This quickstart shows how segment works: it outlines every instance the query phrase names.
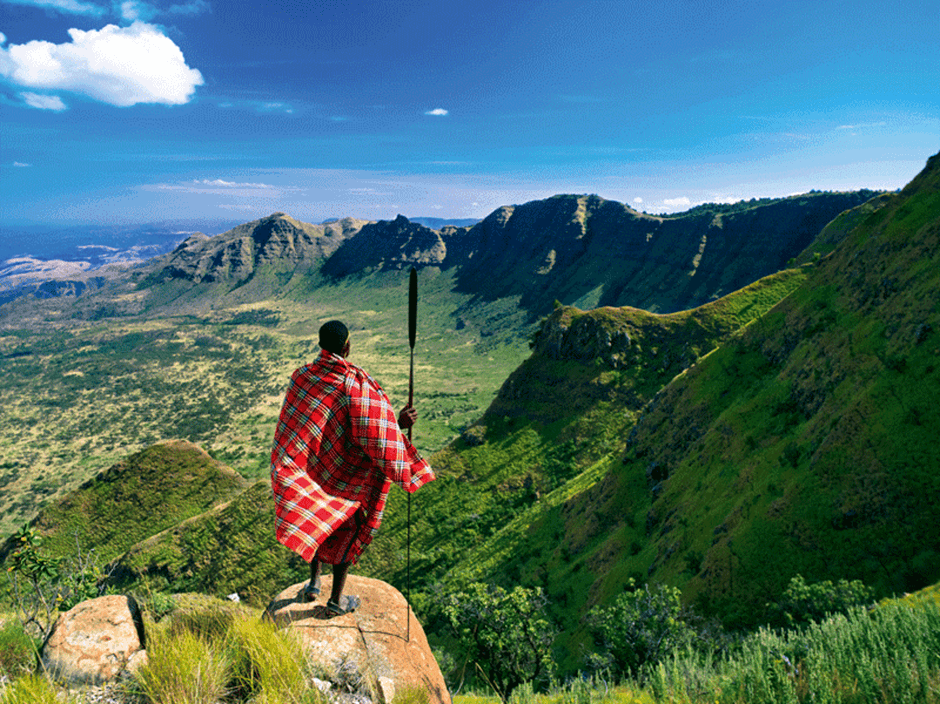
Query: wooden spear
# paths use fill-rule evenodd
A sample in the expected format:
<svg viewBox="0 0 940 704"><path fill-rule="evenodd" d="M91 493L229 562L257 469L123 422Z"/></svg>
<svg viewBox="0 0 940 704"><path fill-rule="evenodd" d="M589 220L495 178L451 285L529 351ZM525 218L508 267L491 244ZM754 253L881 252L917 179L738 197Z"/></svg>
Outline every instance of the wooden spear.
<svg viewBox="0 0 940 704"><path fill-rule="evenodd" d="M412 407L414 398L414 355L416 336L418 288L417 273L416 269L413 265L410 272L409 293L409 329L410 363L408 405ZM408 493L407 517L406 580L406 599L407 603L406 624L406 641L410 643L410 588L411 584L410 573L411 512L411 493ZM412 442L412 427L408 427L408 440Z"/></svg>

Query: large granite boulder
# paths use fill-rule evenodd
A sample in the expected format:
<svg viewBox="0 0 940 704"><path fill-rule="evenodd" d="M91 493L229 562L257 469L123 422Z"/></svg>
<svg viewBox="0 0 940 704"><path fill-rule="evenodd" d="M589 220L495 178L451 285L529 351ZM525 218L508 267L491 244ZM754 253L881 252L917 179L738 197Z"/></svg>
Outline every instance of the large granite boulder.
<svg viewBox="0 0 940 704"><path fill-rule="evenodd" d="M58 680L70 685L100 685L113 680L125 669L137 653L143 650L145 644L143 626L138 606L132 596L112 595L84 601L60 616L42 650L42 660L45 670Z"/></svg>
<svg viewBox="0 0 940 704"><path fill-rule="evenodd" d="M339 666L357 668L356 676L370 684L370 688L384 704L391 704L396 692L416 687L427 691L429 704L451 704L451 698L438 665L430 649L423 629L399 591L382 581L354 575L348 575L344 593L358 595L363 603L354 613L330 617L325 607L331 588L331 576L325 574L321 580L322 594L315 603L303 603L300 594L306 582L295 584L279 593L266 609L266 616L282 627L289 628L299 636L311 661L326 671L334 670Z"/></svg>

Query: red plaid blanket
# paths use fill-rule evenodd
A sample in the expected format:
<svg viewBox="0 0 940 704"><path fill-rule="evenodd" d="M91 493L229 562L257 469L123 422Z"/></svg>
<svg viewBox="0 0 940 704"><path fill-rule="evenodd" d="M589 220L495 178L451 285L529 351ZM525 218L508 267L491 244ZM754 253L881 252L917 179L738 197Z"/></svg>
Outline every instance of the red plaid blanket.
<svg viewBox="0 0 940 704"><path fill-rule="evenodd" d="M432 470L402 433L387 395L370 375L341 357L323 350L316 361L297 370L293 374L279 418L271 458L271 478L275 502L277 539L308 562L315 557L327 563L355 562L378 530L392 482L411 493L435 478Z"/></svg>

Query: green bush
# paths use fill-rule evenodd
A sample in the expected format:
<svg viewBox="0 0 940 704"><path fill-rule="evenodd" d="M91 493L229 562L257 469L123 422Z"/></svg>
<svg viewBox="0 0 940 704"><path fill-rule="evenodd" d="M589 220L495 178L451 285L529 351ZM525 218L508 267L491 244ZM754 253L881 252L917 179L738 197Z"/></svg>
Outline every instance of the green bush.
<svg viewBox="0 0 940 704"><path fill-rule="evenodd" d="M627 585L631 590L620 594L611 606L593 608L588 617L596 643L602 649L601 664L610 666L623 675L637 675L645 665L657 663L673 652L691 644L695 633L685 619L685 613L680 600L681 594L678 589L662 585L637 587L631 577Z"/></svg>
<svg viewBox="0 0 940 704"><path fill-rule="evenodd" d="M771 605L772 623L777 626L800 627L819 622L832 614L845 613L852 607L871 604L874 598L874 591L858 580L850 581L842 579L835 583L828 580L810 584L799 574L791 579L787 589L776 604Z"/></svg>
<svg viewBox="0 0 940 704"><path fill-rule="evenodd" d="M466 590L451 595L445 600L443 611L468 661L473 662L485 680L505 702L520 685L552 676L554 665L551 649L557 632L555 626L545 618L547 599L540 588L529 589L517 586L510 593L500 587L471 582Z"/></svg>

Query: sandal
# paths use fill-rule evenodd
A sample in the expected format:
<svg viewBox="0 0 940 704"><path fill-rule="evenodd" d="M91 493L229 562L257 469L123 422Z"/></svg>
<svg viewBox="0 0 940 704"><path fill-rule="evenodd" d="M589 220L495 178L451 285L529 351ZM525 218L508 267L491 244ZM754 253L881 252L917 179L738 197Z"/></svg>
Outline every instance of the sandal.
<svg viewBox="0 0 940 704"><path fill-rule="evenodd" d="M306 584L301 593L301 600L305 603L309 603L315 601L320 594L321 590L320 585L320 580L318 577L314 582Z"/></svg>
<svg viewBox="0 0 940 704"><path fill-rule="evenodd" d="M347 614L353 612L361 605L361 599L357 596L351 595L347 595L340 598L341 604L336 602L331 599L327 601L326 609L331 616L338 616Z"/></svg>

